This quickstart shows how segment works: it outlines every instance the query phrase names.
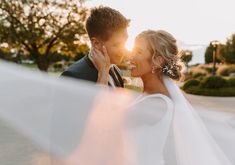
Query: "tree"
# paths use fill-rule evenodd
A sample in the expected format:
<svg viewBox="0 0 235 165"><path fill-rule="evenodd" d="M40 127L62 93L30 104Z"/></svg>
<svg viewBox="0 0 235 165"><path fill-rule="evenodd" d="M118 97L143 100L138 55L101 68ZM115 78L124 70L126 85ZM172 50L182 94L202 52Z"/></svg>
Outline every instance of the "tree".
<svg viewBox="0 0 235 165"><path fill-rule="evenodd" d="M88 38L84 28L84 23L87 17L88 10L83 5L84 1L78 0L65 0L61 1L55 0L1 0L0 7L0 43L8 43L12 47L17 50L23 49L28 52L29 55L32 56L41 71L47 71L54 54L63 54L76 56L81 51L80 47L82 46L84 52L84 45L86 48L85 52L89 49L86 44Z"/></svg>
<svg viewBox="0 0 235 165"><path fill-rule="evenodd" d="M188 50L183 50L181 53L181 61L185 63L187 70L187 74L188 72L188 64L192 59L192 54L193 56L192 51Z"/></svg>
<svg viewBox="0 0 235 165"><path fill-rule="evenodd" d="M208 64L213 62L213 52L215 48L213 47L212 43L210 43L205 52L205 63ZM216 51L216 58L215 58L217 63L221 62L218 56L219 56L219 52L221 51ZM219 44L218 47L220 47Z"/></svg>
<svg viewBox="0 0 235 165"><path fill-rule="evenodd" d="M11 60L12 62L12 57L11 48L7 45L9 44L3 44L1 45L0 46L0 57L1 59L10 61Z"/></svg>
<svg viewBox="0 0 235 165"><path fill-rule="evenodd" d="M235 34L233 34L227 41L225 45L222 47L220 52L221 52L219 57L222 62L225 63L231 64L235 64Z"/></svg>

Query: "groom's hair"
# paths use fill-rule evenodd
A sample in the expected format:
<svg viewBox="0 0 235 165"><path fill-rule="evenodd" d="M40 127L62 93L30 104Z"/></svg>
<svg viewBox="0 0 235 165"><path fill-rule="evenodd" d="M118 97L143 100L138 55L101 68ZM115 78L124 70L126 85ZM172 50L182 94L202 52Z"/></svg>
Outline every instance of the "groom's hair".
<svg viewBox="0 0 235 165"><path fill-rule="evenodd" d="M130 20L126 18L118 11L109 7L108 7L98 6L100 7L93 8L91 11L90 15L87 20L86 23L86 30L88 34L90 39L93 37L97 37L105 41L107 41L112 35L114 33L119 30L121 30L127 28L129 24Z"/></svg>

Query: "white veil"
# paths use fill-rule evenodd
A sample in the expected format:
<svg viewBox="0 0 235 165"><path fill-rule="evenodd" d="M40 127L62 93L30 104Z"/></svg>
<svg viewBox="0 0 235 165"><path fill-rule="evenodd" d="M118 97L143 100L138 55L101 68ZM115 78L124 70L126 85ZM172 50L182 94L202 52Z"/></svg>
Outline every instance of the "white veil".
<svg viewBox="0 0 235 165"><path fill-rule="evenodd" d="M211 164L216 165L231 165L235 162L232 163L218 145L226 145L220 141L216 141L208 131L199 115L185 98L184 96L177 86L168 79L165 79L165 84L170 94L170 96L174 103L175 108L174 113L173 128L174 142L175 140L176 157L178 164L183 165L196 165L198 164L203 165L207 165ZM225 135L222 137L230 139L230 145L234 144L235 140L230 138L226 137L226 135L231 135L235 138L235 130L231 127L226 127ZM217 121L217 124L222 124L221 121ZM229 150L233 147L231 146L225 150ZM215 128L217 125L211 126ZM230 133L233 132L233 134Z"/></svg>
<svg viewBox="0 0 235 165"><path fill-rule="evenodd" d="M114 165L133 164L142 164L138 162L124 163L124 160L133 160L134 155L130 152L136 148L128 144L122 145L127 141L128 137L123 132L125 116L129 115L129 109L133 108L132 104L138 96L134 93L123 90L108 90L83 81L76 81L68 79L57 79L35 71L31 71L14 65L1 62L0 65L0 152L0 164L6 165L10 164L25 165L38 164L36 165L75 164L98 165L110 164ZM196 113L187 101L177 86L170 80L165 78L165 83L170 93L170 97L174 104L174 116L171 125L171 131L164 131L169 136L170 145L164 145L171 152L162 153L165 160L170 159L174 161L165 161L165 165L228 165L235 164L234 156L230 152L235 150L233 147L235 143L234 128L233 121L222 121L215 119L212 121L218 125L211 125L206 122ZM154 99L137 107L144 111L159 108L159 103ZM155 124L157 131L160 131L167 127L161 127L163 119ZM141 115L135 115L127 119L134 121L142 117ZM223 130L223 136L214 133ZM148 113L149 116L158 115L160 114ZM209 133L207 129L215 131ZM165 142L159 142L160 146ZM140 130L145 127L139 126ZM139 141L144 142L145 138ZM126 145L126 149L121 147ZM214 129L216 126L219 130ZM146 137L150 136L146 133ZM154 164L150 162L147 164ZM223 125L223 127L217 127Z"/></svg>

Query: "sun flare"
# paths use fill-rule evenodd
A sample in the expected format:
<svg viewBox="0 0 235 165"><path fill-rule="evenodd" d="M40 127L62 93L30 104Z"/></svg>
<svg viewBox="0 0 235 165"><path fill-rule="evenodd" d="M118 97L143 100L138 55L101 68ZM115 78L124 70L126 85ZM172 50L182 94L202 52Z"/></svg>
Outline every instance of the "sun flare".
<svg viewBox="0 0 235 165"><path fill-rule="evenodd" d="M128 39L125 46L128 51L131 51L132 50L134 45L133 41L132 41L129 39Z"/></svg>
<svg viewBox="0 0 235 165"><path fill-rule="evenodd" d="M132 50L134 46L134 42L137 32L138 31L136 31L132 28L128 28L128 39L125 46L129 52L130 51Z"/></svg>

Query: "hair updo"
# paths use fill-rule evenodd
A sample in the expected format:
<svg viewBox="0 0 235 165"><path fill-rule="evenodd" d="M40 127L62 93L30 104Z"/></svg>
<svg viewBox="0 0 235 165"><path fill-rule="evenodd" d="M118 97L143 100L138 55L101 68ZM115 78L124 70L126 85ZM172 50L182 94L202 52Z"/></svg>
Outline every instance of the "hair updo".
<svg viewBox="0 0 235 165"><path fill-rule="evenodd" d="M152 59L153 65L158 66L157 70L158 68L161 72L172 79L177 80L179 80L181 76L180 69L181 71L181 67L182 66L178 65L179 56L178 58L178 49L176 43L177 42L175 38L169 33L163 30L153 31L155 30L146 30L148 31L144 31L137 36L138 39L140 37L145 39L147 43L149 49L152 55ZM164 59L164 63L159 65L158 56L160 56Z"/></svg>

